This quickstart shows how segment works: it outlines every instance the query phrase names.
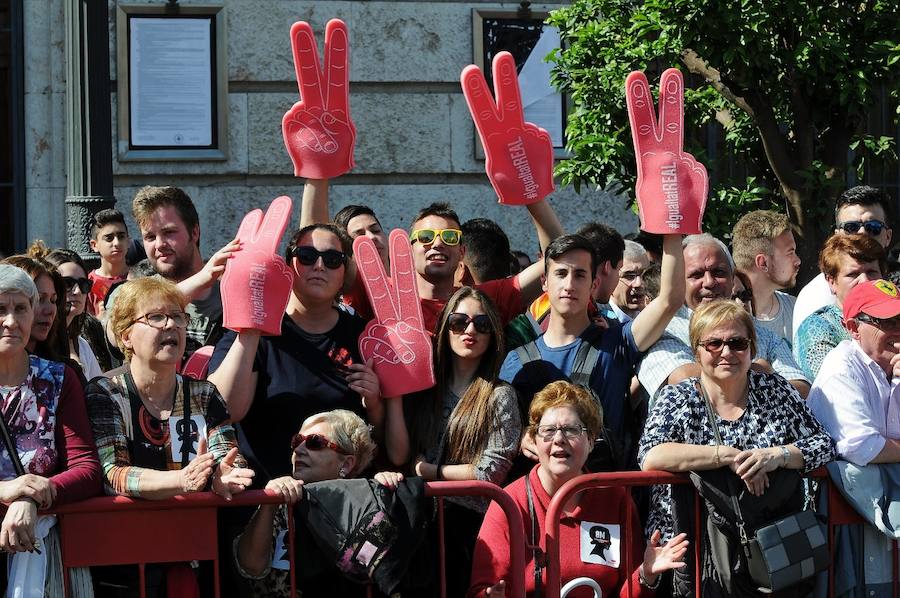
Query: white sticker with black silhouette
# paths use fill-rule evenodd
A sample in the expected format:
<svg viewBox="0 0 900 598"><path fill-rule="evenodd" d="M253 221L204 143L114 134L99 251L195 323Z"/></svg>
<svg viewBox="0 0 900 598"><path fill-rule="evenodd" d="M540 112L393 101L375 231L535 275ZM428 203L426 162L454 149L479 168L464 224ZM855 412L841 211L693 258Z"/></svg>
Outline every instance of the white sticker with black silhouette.
<svg viewBox="0 0 900 598"><path fill-rule="evenodd" d="M172 461L176 463L182 463L182 451L187 449L188 455L188 461L193 459L198 455L199 440L201 437L206 438L206 425L205 418L201 415L192 415L189 421L182 417L169 417L169 429L172 454Z"/></svg>
<svg viewBox="0 0 900 598"><path fill-rule="evenodd" d="M271 565L272 569L285 570L290 570L290 559L286 542L288 530L285 529L276 534L274 543L274 547Z"/></svg>
<svg viewBox="0 0 900 598"><path fill-rule="evenodd" d="M620 525L582 521L580 531L581 562L610 566L618 568L620 563Z"/></svg>

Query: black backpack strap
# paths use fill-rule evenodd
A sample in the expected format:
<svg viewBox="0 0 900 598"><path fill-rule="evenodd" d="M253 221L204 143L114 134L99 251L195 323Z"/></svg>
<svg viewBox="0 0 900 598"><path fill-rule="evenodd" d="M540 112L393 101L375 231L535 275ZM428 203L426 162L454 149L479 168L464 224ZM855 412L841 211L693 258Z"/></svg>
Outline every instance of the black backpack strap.
<svg viewBox="0 0 900 598"><path fill-rule="evenodd" d="M181 450L181 462L182 468L187 467L190 461L190 456L193 445L191 410L190 380L177 374L178 383L182 390L183 402L183 413L181 425L185 431L186 437L182 439Z"/></svg>
<svg viewBox="0 0 900 598"><path fill-rule="evenodd" d="M535 340L528 343L515 349L516 354L519 357L520 363L523 367L529 363L542 360L542 358L538 349Z"/></svg>
<svg viewBox="0 0 900 598"><path fill-rule="evenodd" d="M540 549L538 536L539 528L533 502L533 495L529 472L525 477L526 492L529 514L531 521L531 547L533 555L534 571L534 589L533 596L536 598L541 598L542 592L542 574L544 566L544 558L543 551Z"/></svg>
<svg viewBox="0 0 900 598"><path fill-rule="evenodd" d="M600 352L595 343L602 331L599 327L592 325L582 335L582 342L576 354L572 371L569 377L572 383L588 388L590 388L590 379L593 371L596 366L600 356Z"/></svg>

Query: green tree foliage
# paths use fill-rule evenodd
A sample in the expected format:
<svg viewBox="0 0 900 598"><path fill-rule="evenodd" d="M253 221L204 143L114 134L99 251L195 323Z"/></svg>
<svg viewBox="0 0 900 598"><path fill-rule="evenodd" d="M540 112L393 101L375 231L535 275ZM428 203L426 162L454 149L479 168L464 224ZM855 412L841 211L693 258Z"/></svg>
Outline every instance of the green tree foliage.
<svg viewBox="0 0 900 598"><path fill-rule="evenodd" d="M882 89L887 89L896 103L900 50L897 43L900 12L898 0L859 2L808 0L573 0L572 4L553 12L548 22L559 29L564 47L552 55L555 85L571 97L574 105L566 129L571 159L561 162L556 173L564 184L606 184L613 178L632 188L636 174L624 97L624 79L631 70L645 70L650 78L670 66L678 66L688 74L685 97L686 149L706 163L716 184L711 190L706 228L715 234L728 233L737 216L748 208L786 206L801 235L811 242L813 255L830 221L834 198L844 184L847 167L863 170L866 158L896 158L892 137L874 138L863 131L864 120ZM729 173L704 159L704 125L724 126L725 150L754 177L729 180Z"/></svg>

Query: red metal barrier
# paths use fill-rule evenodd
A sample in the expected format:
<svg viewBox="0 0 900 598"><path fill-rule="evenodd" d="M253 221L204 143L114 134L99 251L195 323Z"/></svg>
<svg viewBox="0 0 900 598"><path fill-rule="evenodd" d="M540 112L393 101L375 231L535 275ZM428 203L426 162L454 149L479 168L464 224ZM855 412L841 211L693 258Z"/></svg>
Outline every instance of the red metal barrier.
<svg viewBox="0 0 900 598"><path fill-rule="evenodd" d="M624 472L589 474L583 475L571 480L562 486L553 496L546 514L545 525L545 550L547 559L545 591L546 598L560 598L561 580L559 546L560 522L565 504L577 493L594 488L645 486L661 484L681 484L690 483L687 476L662 472ZM626 520L624 525L623 542L620 546L620 555L624 554L623 572L629 598L633 595L629 578L636 567L632 560L633 525L634 505L629 500L626 504ZM699 542L693 542L694 558L695 566L699 566ZM695 595L700 597L700 576L695 574ZM699 515L699 497L695 492L695 515ZM699 516L695 516L696 523L695 538L699 537Z"/></svg>
<svg viewBox="0 0 900 598"><path fill-rule="evenodd" d="M133 499L125 497L99 497L60 507L54 511L59 517L61 552L67 596L69 592L68 568L77 567L132 564L138 564L141 596L145 595L144 566L151 563L193 561L212 561L215 575L214 595L219 596L219 580L217 509L222 507L253 506L261 504L281 504L284 500L274 493L265 491L248 491L234 497L231 502L211 493L197 493L156 501ZM523 572L508 581L507 595L516 598L524 598L525 540L521 514L513 499L496 485L479 481L444 481L426 483L426 495L438 498L441 507L443 496L478 496L497 502L509 521L511 570ZM290 576L292 596L296 589L293 512L288 509ZM445 591L445 571L442 542L440 552L441 596ZM143 541L152 537L152 542Z"/></svg>

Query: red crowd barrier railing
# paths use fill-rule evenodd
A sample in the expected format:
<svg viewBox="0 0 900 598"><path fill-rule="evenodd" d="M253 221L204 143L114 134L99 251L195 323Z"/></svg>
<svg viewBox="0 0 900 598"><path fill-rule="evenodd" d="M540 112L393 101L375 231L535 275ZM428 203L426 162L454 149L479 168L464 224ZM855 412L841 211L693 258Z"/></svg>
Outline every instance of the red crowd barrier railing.
<svg viewBox="0 0 900 598"><path fill-rule="evenodd" d="M575 494L594 488L623 486L627 487L669 484L691 484L688 475L653 471L638 472L622 472L586 474L569 481L556 492L547 511L545 524L547 565L546 598L559 598L561 585L559 546L560 523L564 506ZM835 546L834 537L836 525L868 524L849 504L831 481L824 467L809 473L809 477L825 485L828 498L828 513L827 522L829 551L828 596L833 597L835 592L834 573ZM632 560L631 543L635 541L632 530L635 505L627 503L623 537L624 541L619 553L625 555L623 561L626 584L636 565ZM695 596L701 596L700 555L700 521L700 496L694 491L695 505L695 522L693 543ZM900 542L894 540L892 555L892 597L900 598L900 564L897 559ZM632 590L628 583L627 595L631 598Z"/></svg>
<svg viewBox="0 0 900 598"><path fill-rule="evenodd" d="M61 507L52 511L59 517L60 541L66 596L70 593L68 572L69 568L111 565L138 565L141 597L145 596L145 568L147 564L169 562L209 561L213 563L215 596L220 596L217 510L224 507L255 506L262 504L283 504L283 499L275 493L261 490L244 492L227 501L212 493L195 493L158 501L135 499L119 496L93 498ZM509 521L511 570L522 572L508 580L507 595L516 598L524 598L525 538L521 513L512 498L496 485L480 481L442 481L426 483L426 496L437 498L439 503L440 563L441 597L446 594L443 536L443 498L453 496L474 496L486 498L497 503ZM295 542L293 510L288 508L288 534L291 593L296 592Z"/></svg>

